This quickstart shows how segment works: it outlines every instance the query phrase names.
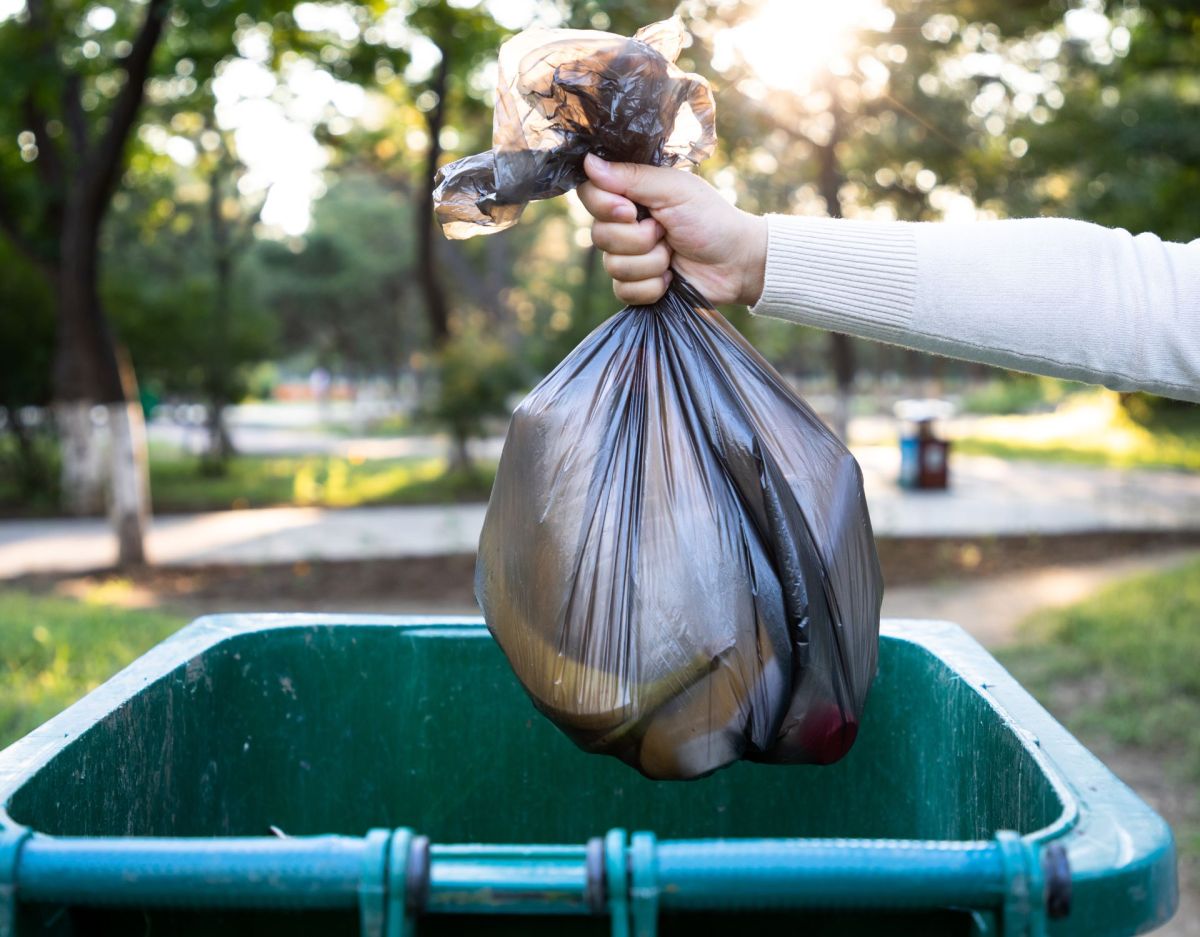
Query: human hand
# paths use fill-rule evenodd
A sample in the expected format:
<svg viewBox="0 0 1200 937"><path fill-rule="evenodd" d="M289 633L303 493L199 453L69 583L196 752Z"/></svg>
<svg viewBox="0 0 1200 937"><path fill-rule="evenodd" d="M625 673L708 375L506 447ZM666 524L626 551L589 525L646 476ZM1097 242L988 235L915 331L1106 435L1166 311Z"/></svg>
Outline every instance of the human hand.
<svg viewBox="0 0 1200 937"><path fill-rule="evenodd" d="M626 304L651 304L662 296L670 282L672 267L714 304L734 302L752 306L762 294L767 242L766 219L735 208L699 177L678 169L626 163L609 163L589 153L583 164L589 180L577 189L581 200L593 218L592 242L603 251L604 267L614 281L614 294ZM637 222L636 203L646 207L652 217Z"/></svg>

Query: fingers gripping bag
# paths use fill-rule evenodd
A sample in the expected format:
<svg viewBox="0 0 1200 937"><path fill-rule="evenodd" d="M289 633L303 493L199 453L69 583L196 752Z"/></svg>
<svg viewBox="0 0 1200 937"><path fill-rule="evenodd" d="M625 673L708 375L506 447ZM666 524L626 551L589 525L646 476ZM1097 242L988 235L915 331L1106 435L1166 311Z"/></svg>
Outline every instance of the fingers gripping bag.
<svg viewBox="0 0 1200 937"><path fill-rule="evenodd" d="M585 751L615 755L651 778L689 780L741 759L779 763L831 763L852 746L875 669L882 584L859 468L850 453L774 370L690 284L676 274L663 298L651 305L627 307L599 327L532 391L512 417L480 540L475 591L489 627L537 708ZM436 215L452 239L498 231L515 223L526 202L564 193L585 180L581 162L588 151L614 161L687 166L700 162L715 146L713 99L706 81L673 65L685 38L678 18L646 27L631 38L591 31L529 29L501 47L493 149L443 167L435 191Z"/></svg>

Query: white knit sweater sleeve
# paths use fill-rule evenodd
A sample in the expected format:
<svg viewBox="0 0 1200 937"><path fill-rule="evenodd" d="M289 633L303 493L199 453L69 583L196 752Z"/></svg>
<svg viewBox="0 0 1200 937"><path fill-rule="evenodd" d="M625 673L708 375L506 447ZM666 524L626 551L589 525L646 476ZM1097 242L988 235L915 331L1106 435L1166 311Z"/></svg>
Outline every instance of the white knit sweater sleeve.
<svg viewBox="0 0 1200 937"><path fill-rule="evenodd" d="M1183 245L1083 222L1047 218L959 223L878 222L770 215L764 291L752 312L946 355L1020 370L1102 384L1116 390L1140 390L1200 402L1200 239Z"/></svg>

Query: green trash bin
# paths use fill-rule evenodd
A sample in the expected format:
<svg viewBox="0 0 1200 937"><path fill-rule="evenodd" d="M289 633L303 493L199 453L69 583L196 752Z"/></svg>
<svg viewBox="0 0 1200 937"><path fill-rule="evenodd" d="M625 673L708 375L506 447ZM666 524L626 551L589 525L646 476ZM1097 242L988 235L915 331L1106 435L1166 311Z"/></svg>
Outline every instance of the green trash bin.
<svg viewBox="0 0 1200 937"><path fill-rule="evenodd" d="M221 616L195 622L0 756L0 935L238 934L728 934L743 926L762 934L1124 935L1149 930L1172 915L1177 899L1173 839L1165 823L1038 706L982 648L952 624L885 622L878 674L857 745L834 767L735 766L695 783L650 782L615 760L584 755L534 710L478 619L286 616Z"/></svg>

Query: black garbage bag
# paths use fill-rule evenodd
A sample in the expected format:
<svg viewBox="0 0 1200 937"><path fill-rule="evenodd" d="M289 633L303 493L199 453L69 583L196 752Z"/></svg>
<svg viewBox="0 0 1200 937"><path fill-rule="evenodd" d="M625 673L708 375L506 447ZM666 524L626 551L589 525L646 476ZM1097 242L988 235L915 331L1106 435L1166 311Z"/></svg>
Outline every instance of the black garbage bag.
<svg viewBox="0 0 1200 937"><path fill-rule="evenodd" d="M875 670L882 585L859 468L847 450L772 368L691 285L677 274L660 302L625 308L590 335L521 403L510 424L480 542L475 589L487 623L537 707L584 750L618 756L652 778L684 779L702 776L740 758L776 763L830 763L852 745ZM696 158L712 147L712 103L702 80L674 69L682 28L672 19L627 39L602 33L540 30L515 37L501 53L502 82L494 153L467 158L445 168L438 192L438 213L451 237L511 225L527 199L565 192L583 179L579 161L591 149L610 159L660 163ZM513 148L512 114L537 125L536 146ZM520 42L517 67L504 53ZM696 123L680 134L681 112Z"/></svg>

